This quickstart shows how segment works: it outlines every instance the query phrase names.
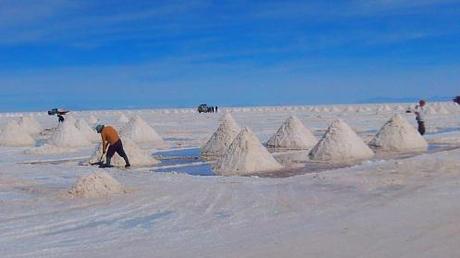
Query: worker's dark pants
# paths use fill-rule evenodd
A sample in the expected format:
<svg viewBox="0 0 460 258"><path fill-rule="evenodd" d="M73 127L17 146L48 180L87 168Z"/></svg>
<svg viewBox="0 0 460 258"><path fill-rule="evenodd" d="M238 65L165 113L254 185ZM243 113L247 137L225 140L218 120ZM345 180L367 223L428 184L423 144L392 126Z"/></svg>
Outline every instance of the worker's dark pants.
<svg viewBox="0 0 460 258"><path fill-rule="evenodd" d="M418 132L422 135L424 135L426 130L425 129L425 125L424 121L417 121L418 125Z"/></svg>
<svg viewBox="0 0 460 258"><path fill-rule="evenodd" d="M121 139L116 142L116 143L112 145L112 143L108 148L106 158L106 164L109 165L111 164L111 159L115 153L116 153L122 157L125 161L127 165L130 164L127 156L124 150L123 145Z"/></svg>

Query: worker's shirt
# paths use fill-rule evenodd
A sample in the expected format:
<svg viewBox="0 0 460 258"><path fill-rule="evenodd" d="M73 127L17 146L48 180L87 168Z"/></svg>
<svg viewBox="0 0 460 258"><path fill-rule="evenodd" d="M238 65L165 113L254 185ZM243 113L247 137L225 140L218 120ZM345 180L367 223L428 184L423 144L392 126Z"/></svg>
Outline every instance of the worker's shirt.
<svg viewBox="0 0 460 258"><path fill-rule="evenodd" d="M426 113L424 107L422 107L418 105L417 105L414 111L414 112L416 115L416 120L420 122L424 122L425 121L425 117Z"/></svg>
<svg viewBox="0 0 460 258"><path fill-rule="evenodd" d="M113 127L109 126L105 126L101 132L102 139L104 142L108 142L111 145L115 144L120 138L119 137L118 133Z"/></svg>

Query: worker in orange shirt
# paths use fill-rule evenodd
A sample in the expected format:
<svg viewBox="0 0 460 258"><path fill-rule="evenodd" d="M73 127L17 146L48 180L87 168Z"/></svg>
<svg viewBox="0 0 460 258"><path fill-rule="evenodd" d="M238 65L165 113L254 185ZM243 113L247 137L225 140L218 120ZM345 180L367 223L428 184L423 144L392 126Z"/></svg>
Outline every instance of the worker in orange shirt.
<svg viewBox="0 0 460 258"><path fill-rule="evenodd" d="M111 159L115 153L118 153L124 160L126 164L125 166L126 168L130 167L130 163L128 158L124 150L122 142L117 131L113 127L100 124L95 127L96 131L101 134L102 140L103 154L106 154L106 164L101 165L101 167L111 167Z"/></svg>

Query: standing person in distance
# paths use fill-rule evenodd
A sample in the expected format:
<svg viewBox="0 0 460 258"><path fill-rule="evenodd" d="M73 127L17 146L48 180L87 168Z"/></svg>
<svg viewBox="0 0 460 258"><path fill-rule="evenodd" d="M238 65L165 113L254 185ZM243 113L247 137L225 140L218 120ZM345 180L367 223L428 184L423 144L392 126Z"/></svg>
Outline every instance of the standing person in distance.
<svg viewBox="0 0 460 258"><path fill-rule="evenodd" d="M419 105L416 105L415 109L411 109L406 112L410 113L412 113L411 112L415 114L417 123L418 125L418 132L422 135L424 135L426 130L425 126L425 122L426 110L425 112L426 101L424 100L420 100L418 104Z"/></svg>

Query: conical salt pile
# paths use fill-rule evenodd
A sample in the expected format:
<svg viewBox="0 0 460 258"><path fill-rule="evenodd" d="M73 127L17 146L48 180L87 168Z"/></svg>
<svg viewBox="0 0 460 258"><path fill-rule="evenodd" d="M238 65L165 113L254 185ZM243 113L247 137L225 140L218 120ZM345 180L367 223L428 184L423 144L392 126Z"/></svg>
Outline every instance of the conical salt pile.
<svg viewBox="0 0 460 258"><path fill-rule="evenodd" d="M88 118L88 123L93 125L97 123L98 121L98 120L94 115L90 115Z"/></svg>
<svg viewBox="0 0 460 258"><path fill-rule="evenodd" d="M79 198L94 198L107 197L114 194L126 193L123 187L120 183L107 173L103 171L97 171L86 176L80 177L76 183L72 187L68 192L71 196Z"/></svg>
<svg viewBox="0 0 460 258"><path fill-rule="evenodd" d="M130 121L128 117L126 115L122 114L121 114L118 120L119 123L128 123Z"/></svg>
<svg viewBox="0 0 460 258"><path fill-rule="evenodd" d="M98 141L102 138L96 133L96 131L91 128L86 122L84 119L78 119L75 125L80 131L82 134L86 136L89 141L94 142Z"/></svg>
<svg viewBox="0 0 460 258"><path fill-rule="evenodd" d="M426 141L410 123L401 116L400 114L395 115L387 122L385 124L371 141L369 144L370 146L386 151L402 152L419 151L424 151L427 149L428 145Z"/></svg>
<svg viewBox="0 0 460 258"><path fill-rule="evenodd" d="M201 155L208 158L214 157L218 157L222 156L235 138L241 130L239 126L232 117L230 113L227 113L223 115L221 124L219 126L205 145L201 147Z"/></svg>
<svg viewBox="0 0 460 258"><path fill-rule="evenodd" d="M266 145L273 148L294 149L308 149L314 146L317 142L317 140L310 130L306 128L300 120L295 116L291 116L286 120L278 130L268 141Z"/></svg>
<svg viewBox="0 0 460 258"><path fill-rule="evenodd" d="M243 128L237 136L228 149L222 158L219 159L215 167L214 167L216 174L223 175L242 175L250 173L266 171L271 171L283 168L282 167L263 146L253 132L247 128Z"/></svg>
<svg viewBox="0 0 460 258"><path fill-rule="evenodd" d="M450 113L444 106L440 105L439 106L436 111L437 111L438 114L450 114Z"/></svg>
<svg viewBox="0 0 460 258"><path fill-rule="evenodd" d="M133 141L128 138L123 138L122 141L125 152L129 159L131 165L138 167L151 166L159 163L159 161L154 158L147 152L139 148ZM95 151L90 159L89 163L96 163L101 161L102 151L102 147L100 143L96 148ZM125 163L124 159L117 154L112 157L111 165L118 167L124 167ZM105 164L105 154L102 160Z"/></svg>
<svg viewBox="0 0 460 258"><path fill-rule="evenodd" d="M131 119L130 119L126 126L122 129L121 134L122 136L127 137L139 144L153 144L158 147L164 146L167 144L163 140L154 129L143 120L140 116L137 116Z"/></svg>
<svg viewBox="0 0 460 258"><path fill-rule="evenodd" d="M75 125L76 120L72 117L68 117L58 128L56 132L52 135L48 142L50 144L55 145L61 147L79 147L91 145L91 142L87 138Z"/></svg>
<svg viewBox="0 0 460 258"><path fill-rule="evenodd" d="M20 147L33 146L35 143L35 141L29 133L22 129L16 121L10 121L2 131L1 130L0 137L0 146Z"/></svg>
<svg viewBox="0 0 460 258"><path fill-rule="evenodd" d="M19 119L18 125L25 131L32 135L36 135L40 133L43 129L41 125L31 116L24 116Z"/></svg>
<svg viewBox="0 0 460 258"><path fill-rule="evenodd" d="M336 120L331 124L322 138L311 151L309 155L312 160L323 161L334 163L340 163L349 161L369 159L374 155L373 151L369 148L357 134L352 130L348 124L341 120Z"/></svg>

